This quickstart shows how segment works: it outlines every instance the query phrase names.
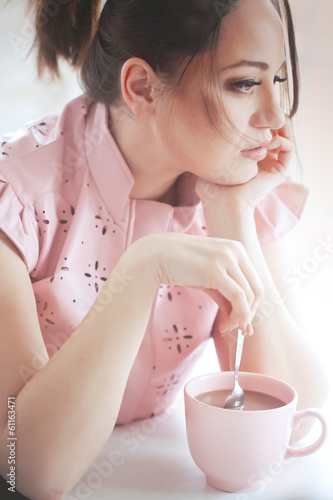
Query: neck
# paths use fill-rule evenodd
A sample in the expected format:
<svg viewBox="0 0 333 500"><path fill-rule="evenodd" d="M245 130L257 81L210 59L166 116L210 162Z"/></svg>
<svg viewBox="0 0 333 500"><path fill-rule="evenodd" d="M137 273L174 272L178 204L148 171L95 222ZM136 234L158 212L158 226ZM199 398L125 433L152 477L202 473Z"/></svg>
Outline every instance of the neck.
<svg viewBox="0 0 333 500"><path fill-rule="evenodd" d="M131 172L134 179L134 184L130 194L130 198L152 200L159 201L175 205L177 201L176 196L176 181L178 177L182 172L178 172L175 168L169 167L162 159L167 157L156 136L146 120L139 121L124 111L118 108L111 108L109 116L109 129L121 152Z"/></svg>

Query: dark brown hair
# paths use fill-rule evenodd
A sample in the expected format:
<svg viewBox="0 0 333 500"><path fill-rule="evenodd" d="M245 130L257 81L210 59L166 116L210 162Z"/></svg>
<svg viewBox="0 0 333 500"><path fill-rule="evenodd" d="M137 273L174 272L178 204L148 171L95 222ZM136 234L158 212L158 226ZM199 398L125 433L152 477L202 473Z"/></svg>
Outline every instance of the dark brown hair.
<svg viewBox="0 0 333 500"><path fill-rule="evenodd" d="M225 17L237 7L241 0L107 0L103 10L100 15L101 0L30 0L30 4L35 8L36 39L34 45L38 51L38 71L40 76L46 68L54 74L59 75L58 60L61 56L80 71L81 84L85 92L94 99L109 105L113 104L120 98L120 71L126 60L132 57L138 57L147 61L157 74L175 87L179 87L187 70L196 56L210 51L214 57L216 50L222 23ZM288 0L271 0L285 24L288 37L289 57L292 76L290 89L286 86L289 105L289 113L292 117L297 111L299 99L299 74L293 22ZM291 101L289 89L293 95Z"/></svg>
<svg viewBox="0 0 333 500"><path fill-rule="evenodd" d="M58 60L61 56L76 68L80 68L94 36L97 28L99 17L101 0L88 1L84 0L29 0L29 7L34 10L35 19L36 35L34 45L37 49L37 65L39 77L41 76L45 69L49 69L51 73L59 76Z"/></svg>

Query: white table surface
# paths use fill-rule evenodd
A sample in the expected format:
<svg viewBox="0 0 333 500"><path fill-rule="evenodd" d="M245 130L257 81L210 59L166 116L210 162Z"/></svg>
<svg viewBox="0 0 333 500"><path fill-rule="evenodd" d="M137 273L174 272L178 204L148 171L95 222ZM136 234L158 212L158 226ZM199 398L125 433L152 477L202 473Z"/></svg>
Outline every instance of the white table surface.
<svg viewBox="0 0 333 500"><path fill-rule="evenodd" d="M260 489L256 492L236 493L228 493L217 490L206 483L205 476L193 461L188 449L186 433L183 395L181 391L172 406L163 414L152 419L143 420L115 428L107 444L80 482L67 496L65 500L178 500L195 499L266 500L333 500L333 472L332 468L333 446L330 431L322 448L312 455L284 462L279 469L271 470L266 479L259 478ZM217 368L213 355L213 346L209 345L204 357L190 378L209 371L208 364L216 372ZM318 430L315 426L307 441L316 439ZM332 421L329 406L323 410L327 420ZM106 469L99 470L103 462Z"/></svg>

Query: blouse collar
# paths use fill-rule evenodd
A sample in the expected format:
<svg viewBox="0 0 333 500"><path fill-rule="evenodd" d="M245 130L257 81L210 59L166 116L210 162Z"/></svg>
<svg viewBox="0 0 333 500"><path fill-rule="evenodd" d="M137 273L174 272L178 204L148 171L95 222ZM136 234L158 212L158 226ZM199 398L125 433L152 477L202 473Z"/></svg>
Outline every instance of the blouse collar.
<svg viewBox="0 0 333 500"><path fill-rule="evenodd" d="M118 222L122 222L127 207L131 201L129 196L134 184L134 178L126 162L108 128L108 116L107 107L99 102L94 102L89 111L86 118L85 141L86 153L89 169L102 199L113 218ZM153 209L159 212L173 217L172 225L179 231L186 231L191 225L196 215L201 209L201 202L195 191L196 177L190 173L185 173L180 178L178 184L179 205L175 207L158 201L136 200L136 204L150 204Z"/></svg>

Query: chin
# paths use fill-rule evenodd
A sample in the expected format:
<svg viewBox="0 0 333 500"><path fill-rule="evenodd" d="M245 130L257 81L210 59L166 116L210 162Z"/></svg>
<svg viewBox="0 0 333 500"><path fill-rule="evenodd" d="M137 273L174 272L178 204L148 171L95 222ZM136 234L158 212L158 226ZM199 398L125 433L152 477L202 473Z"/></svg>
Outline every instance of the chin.
<svg viewBox="0 0 333 500"><path fill-rule="evenodd" d="M258 168L255 173L250 172L252 173L251 174L240 176L227 184L225 185L229 185L232 186L245 184L250 181L258 175Z"/></svg>
<svg viewBox="0 0 333 500"><path fill-rule="evenodd" d="M258 163L252 160L245 160L247 161L238 162L234 164L230 164L230 168L227 168L217 174L217 180L215 181L217 184L229 186L236 185L244 184L248 182L257 176L259 171L258 167Z"/></svg>
<svg viewBox="0 0 333 500"><path fill-rule="evenodd" d="M258 165L256 162L252 168L250 168L246 169L244 173L245 174L243 178L241 179L240 184L246 183L250 181L256 177L257 176L259 172Z"/></svg>

